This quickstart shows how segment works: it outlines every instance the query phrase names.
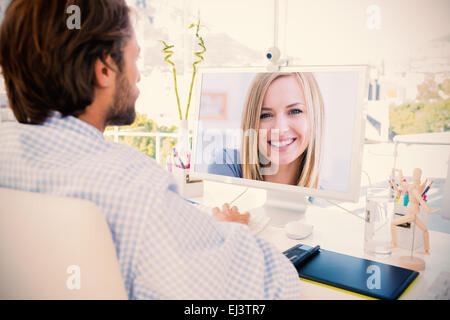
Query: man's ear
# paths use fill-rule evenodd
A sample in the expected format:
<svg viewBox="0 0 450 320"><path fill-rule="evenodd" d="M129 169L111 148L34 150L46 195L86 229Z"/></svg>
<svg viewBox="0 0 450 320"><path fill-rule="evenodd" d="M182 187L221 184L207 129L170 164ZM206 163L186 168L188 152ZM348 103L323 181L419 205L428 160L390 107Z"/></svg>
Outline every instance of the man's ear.
<svg viewBox="0 0 450 320"><path fill-rule="evenodd" d="M96 59L94 68L95 72L95 77L96 85L102 88L107 88L113 86L114 84L116 73L112 68L114 68L115 64L113 60L110 55L107 55L104 60L99 58Z"/></svg>

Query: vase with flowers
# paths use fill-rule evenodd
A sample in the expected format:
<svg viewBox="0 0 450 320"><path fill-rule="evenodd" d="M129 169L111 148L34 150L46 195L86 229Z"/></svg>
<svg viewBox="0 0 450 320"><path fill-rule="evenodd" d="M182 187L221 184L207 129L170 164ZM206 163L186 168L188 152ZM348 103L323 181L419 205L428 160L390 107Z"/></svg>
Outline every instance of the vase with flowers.
<svg viewBox="0 0 450 320"><path fill-rule="evenodd" d="M195 28L195 37L198 41L197 45L201 48L193 54L198 58L192 64L193 70L185 115L183 116L178 89L177 74L175 63L170 59L174 53L173 49L175 45L169 45L166 41L160 40L164 47L162 51L165 55L164 60L171 65L173 74L174 88L177 104L179 116L178 137L177 145L174 151L174 156L178 157L176 165L186 169L190 167L190 159L191 151L189 139L189 134L188 119L193 88L197 72L197 65L205 60L203 56L206 51L204 40L199 34L200 26L200 20L195 24L190 24L189 29Z"/></svg>
<svg viewBox="0 0 450 320"><path fill-rule="evenodd" d="M203 191L203 183L200 181L193 181L189 179L188 169L190 169L191 161L191 150L189 138L189 132L188 119L190 107L193 88L197 72L197 65L203 61L206 50L205 44L203 38L199 35L200 25L200 20L195 24L190 24L189 29L195 28L195 37L198 41L197 44L199 48L194 54L196 58L192 65L193 69L185 115L183 116L178 88L176 67L174 62L170 59L174 53L174 45L170 45L165 41L160 40L164 47L161 51L165 54L164 59L172 68L174 84L174 88L178 110L179 118L178 134L176 147L173 150L171 157L171 162L169 167L177 179L181 189L180 191L182 195L189 197L200 195Z"/></svg>

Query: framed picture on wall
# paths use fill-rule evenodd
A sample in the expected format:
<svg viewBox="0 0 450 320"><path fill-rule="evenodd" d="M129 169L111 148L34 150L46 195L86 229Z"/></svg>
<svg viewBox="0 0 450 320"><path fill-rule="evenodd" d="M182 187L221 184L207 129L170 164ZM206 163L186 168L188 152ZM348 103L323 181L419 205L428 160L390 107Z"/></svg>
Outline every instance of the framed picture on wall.
<svg viewBox="0 0 450 320"><path fill-rule="evenodd" d="M204 92L201 96L200 107L201 112L200 119L204 120L208 119L209 120L225 120L227 117L227 93L208 92Z"/></svg>

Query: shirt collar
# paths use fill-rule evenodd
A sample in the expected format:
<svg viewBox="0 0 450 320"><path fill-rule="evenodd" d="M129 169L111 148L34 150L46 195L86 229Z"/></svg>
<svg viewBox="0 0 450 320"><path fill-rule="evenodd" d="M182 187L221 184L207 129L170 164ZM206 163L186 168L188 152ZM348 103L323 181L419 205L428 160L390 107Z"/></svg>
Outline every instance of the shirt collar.
<svg viewBox="0 0 450 320"><path fill-rule="evenodd" d="M83 135L90 136L94 138L104 140L104 136L102 132L95 127L84 121L77 118L73 116L69 116L63 117L59 111L53 111L48 118L44 121L43 125L48 126L55 127L59 129L67 129L79 133Z"/></svg>

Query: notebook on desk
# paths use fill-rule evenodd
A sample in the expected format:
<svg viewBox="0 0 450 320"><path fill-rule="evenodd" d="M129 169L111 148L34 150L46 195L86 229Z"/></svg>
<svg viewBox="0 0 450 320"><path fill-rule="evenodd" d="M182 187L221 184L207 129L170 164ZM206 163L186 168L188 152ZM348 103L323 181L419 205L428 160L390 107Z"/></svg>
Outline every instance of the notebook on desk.
<svg viewBox="0 0 450 320"><path fill-rule="evenodd" d="M299 244L284 252L284 253L294 264L301 279L307 280L371 298L393 300L398 299L409 287L419 274L415 271L399 267L359 258L322 249L315 248L305 245ZM307 257L305 260L298 259L298 255ZM314 254L304 254L304 252L311 252L315 250Z"/></svg>

